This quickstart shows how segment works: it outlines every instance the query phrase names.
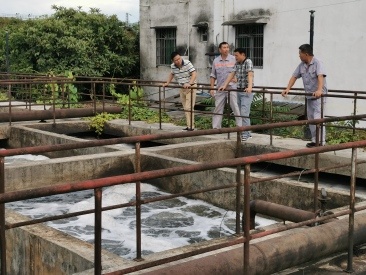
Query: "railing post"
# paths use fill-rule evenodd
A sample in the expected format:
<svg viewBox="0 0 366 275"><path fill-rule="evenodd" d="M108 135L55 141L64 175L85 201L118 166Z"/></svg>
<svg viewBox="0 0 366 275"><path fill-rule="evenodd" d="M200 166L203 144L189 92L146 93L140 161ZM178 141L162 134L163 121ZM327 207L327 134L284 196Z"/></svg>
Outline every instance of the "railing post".
<svg viewBox="0 0 366 275"><path fill-rule="evenodd" d="M243 215L245 220L244 225L244 275L250 275L249 257L250 233L250 164L245 164L244 169L244 208Z"/></svg>
<svg viewBox="0 0 366 275"><path fill-rule="evenodd" d="M141 235L141 182L139 181L137 182L136 183L136 249L137 255L135 260L137 261L141 261L142 260L142 256ZM141 163L140 146L140 142L135 143L135 169L136 173L140 173L141 171Z"/></svg>
<svg viewBox="0 0 366 275"><path fill-rule="evenodd" d="M193 128L193 111L194 107L193 100L193 90L194 89L190 88L191 89L190 96L191 97L190 104L191 104L190 109L190 127Z"/></svg>
<svg viewBox="0 0 366 275"><path fill-rule="evenodd" d="M356 115L357 111L357 99L358 93L355 93L354 96L354 106L353 115ZM352 122L353 126L353 136L355 135L356 129L355 130L356 126L356 122L353 118Z"/></svg>
<svg viewBox="0 0 366 275"><path fill-rule="evenodd" d="M70 108L70 90L66 95L65 97L65 83L63 82L61 83L62 99L62 108L65 108L65 100L67 100L67 104L69 110Z"/></svg>
<svg viewBox="0 0 366 275"><path fill-rule="evenodd" d="M318 209L318 193L319 175L319 153L316 153L315 156L314 164L315 168L314 179L314 186L313 201L313 205L314 213L316 213ZM316 140L315 142L318 146L319 144L319 135L321 131L320 130L320 123L316 124Z"/></svg>
<svg viewBox="0 0 366 275"><path fill-rule="evenodd" d="M28 98L27 95L25 101L26 101L26 105L29 104L29 111L30 111L32 110L31 105L32 101L31 103L32 91L32 84L29 84L29 94Z"/></svg>
<svg viewBox="0 0 366 275"><path fill-rule="evenodd" d="M231 108L230 108L231 106L230 101L231 103L230 99L231 100L230 98L231 94L230 95L231 91L227 91L228 94L227 99L226 105L227 103L230 107L228 108L227 109L227 113L228 127L230 127L230 112ZM227 135L228 140L230 140L230 132L228 132ZM225 105L224 108L225 110ZM235 114L234 115L235 117Z"/></svg>
<svg viewBox="0 0 366 275"><path fill-rule="evenodd" d="M96 89L95 82L93 82L92 85L92 91L93 101L94 115L98 114L97 113L97 104Z"/></svg>
<svg viewBox="0 0 366 275"><path fill-rule="evenodd" d="M273 121L273 93L270 93L270 123L274 122ZM273 143L273 129L270 129L270 144L272 147ZM264 99L264 94L263 97ZM265 104L265 99L264 102Z"/></svg>
<svg viewBox="0 0 366 275"><path fill-rule="evenodd" d="M131 96L131 88L129 84L128 86L128 96L129 94L128 101L128 117L129 125L131 125L132 115L132 111Z"/></svg>
<svg viewBox="0 0 366 275"><path fill-rule="evenodd" d="M95 226L94 224L95 230L95 238L94 249L95 247L94 256L94 274L97 275L101 275L102 273L102 255L101 251L102 235L102 188L96 188L95 190L94 188L95 202Z"/></svg>
<svg viewBox="0 0 366 275"><path fill-rule="evenodd" d="M6 274L6 249L5 228L5 204L1 202L0 207L0 249L1 257L0 268L1 274ZM0 194L6 193L5 192L5 171L4 164L5 166L4 158L5 157L0 157Z"/></svg>
<svg viewBox="0 0 366 275"><path fill-rule="evenodd" d="M102 111L104 114L105 108L105 98L106 100L105 91L105 84L103 81L102 92L102 98L103 96L102 105Z"/></svg>
<svg viewBox="0 0 366 275"><path fill-rule="evenodd" d="M162 112L161 97L161 88L159 85L159 130L162 130ZM162 88L165 89L165 88L166 87Z"/></svg>
<svg viewBox="0 0 366 275"><path fill-rule="evenodd" d="M55 103L56 105L55 100L55 83L53 82L51 83L52 99L52 103L53 119L53 125L57 124L56 123L56 117L55 110L56 108ZM30 104L30 108L31 110L31 106Z"/></svg>
<svg viewBox="0 0 366 275"><path fill-rule="evenodd" d="M11 84L9 84L8 87L8 92L9 108L9 126L11 126L12 122L11 118L12 116L12 101L11 88Z"/></svg>
<svg viewBox="0 0 366 275"><path fill-rule="evenodd" d="M239 235L240 233L240 215L241 207L240 209L241 193L241 167L242 166L238 165L236 171L236 218L236 234ZM241 136L240 132L237 132L236 154L235 158L236 157L237 158L241 157Z"/></svg>
<svg viewBox="0 0 366 275"><path fill-rule="evenodd" d="M354 226L355 204L355 194L356 176L357 148L352 148L352 154L351 159L352 157L351 168L351 173L350 194L350 208L351 212L349 215L349 221L348 242L348 259L346 272L351 273L353 272L353 256L354 234Z"/></svg>

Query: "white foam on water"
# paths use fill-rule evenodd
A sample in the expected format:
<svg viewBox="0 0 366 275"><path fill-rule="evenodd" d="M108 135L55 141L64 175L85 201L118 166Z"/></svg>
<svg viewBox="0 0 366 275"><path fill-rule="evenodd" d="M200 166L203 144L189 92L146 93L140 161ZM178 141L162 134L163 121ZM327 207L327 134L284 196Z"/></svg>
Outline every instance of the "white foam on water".
<svg viewBox="0 0 366 275"><path fill-rule="evenodd" d="M168 201L145 204L141 206L142 234L142 243L143 255L158 252L222 236L227 236L235 233L235 212L216 207L203 201L180 197ZM129 259L136 258L136 223L135 206L102 212L102 244L105 249ZM94 209L94 192L89 190L35 199L5 204L7 208L11 208L29 217L37 218ZM94 214L90 214L46 223L52 227L89 242L94 242ZM134 182L103 189L102 203L103 207L119 204L123 204L135 200L136 188ZM149 184L142 183L141 188L143 198L170 195ZM43 156L24 155L17 157L8 157L9 163L14 164L18 161L35 161L49 159ZM256 217L256 221L261 226L276 223L272 220Z"/></svg>
<svg viewBox="0 0 366 275"><path fill-rule="evenodd" d="M161 202L142 205L142 248L145 254L162 251L190 244L196 242L212 239L210 232L217 237L235 234L233 226L229 227L226 223L229 219L234 225L235 213L211 205L203 201L178 197L174 202L178 206L161 204ZM105 211L102 215L102 229L103 247L126 258L132 259L136 257L136 221L134 207ZM41 199L34 199L23 202L11 203L5 205L14 209L25 215L32 217L40 217L49 215L75 212L94 208L94 197L92 191L84 191L71 194L59 195L46 198L46 202ZM94 213L69 219L48 223L48 225L86 241L94 242ZM130 183L122 185L110 187L103 190L102 207L118 204L126 203L134 199L135 193L135 184ZM150 184L141 184L141 192L160 196L169 194ZM275 223L275 221L260 218L262 225ZM202 213L195 211L195 207L202 208ZM163 222L159 224L158 220L163 217Z"/></svg>
<svg viewBox="0 0 366 275"><path fill-rule="evenodd" d="M30 162L44 160L50 159L47 157L42 155L38 155L26 154L24 155L17 155L15 156L5 157L5 165L9 165L9 164L13 165L19 163L26 162ZM5 149L0 149L0 150L4 150Z"/></svg>

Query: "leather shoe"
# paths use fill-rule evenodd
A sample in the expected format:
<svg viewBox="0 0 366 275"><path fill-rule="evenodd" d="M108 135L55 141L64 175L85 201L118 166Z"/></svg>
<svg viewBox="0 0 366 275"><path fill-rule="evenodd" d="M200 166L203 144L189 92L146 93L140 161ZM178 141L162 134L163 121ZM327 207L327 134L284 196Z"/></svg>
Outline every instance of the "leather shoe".
<svg viewBox="0 0 366 275"><path fill-rule="evenodd" d="M307 143L306 146L307 147L309 148L316 147L316 143L314 142L309 142L311 143Z"/></svg>

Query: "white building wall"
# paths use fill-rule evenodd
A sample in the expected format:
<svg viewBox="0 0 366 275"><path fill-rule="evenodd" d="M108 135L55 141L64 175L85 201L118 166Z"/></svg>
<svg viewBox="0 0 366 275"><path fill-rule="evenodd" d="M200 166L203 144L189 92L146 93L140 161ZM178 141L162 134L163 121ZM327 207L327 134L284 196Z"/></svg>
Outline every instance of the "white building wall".
<svg viewBox="0 0 366 275"><path fill-rule="evenodd" d="M270 18L264 29L264 62L263 69L255 69L255 85L262 86L285 87L292 73L300 61L298 55L298 48L301 44L309 43L310 32L310 10L315 10L314 17L314 55L323 61L328 72L327 81L329 89L366 91L366 81L364 65L366 61L365 51L366 47L366 21L364 17L366 10L366 1L334 0L308 0L304 1L284 0L258 0L254 1L246 0L189 0L190 25L192 25L199 15L206 14L209 18L209 39L207 43L198 42L195 28L191 27L190 40L190 46L193 50L190 57L198 70L199 81L209 83L209 77L208 58L203 54L214 48L217 52L217 45L222 41L226 41L233 45L235 41L235 28L231 26L221 26L223 22L234 19L235 15L241 12L259 9L270 10ZM188 1L168 0L141 0L141 6L145 3L150 4L149 13L143 12L148 8L140 7L141 25L141 57L149 56L142 63L142 77L146 79L165 80L169 67L155 67L155 35L154 30L146 29L157 24L168 25L173 22L179 26L183 26L183 30L179 30L177 40L178 45L187 40L187 4L181 3ZM328 99L327 115L349 115L354 110L352 101ZM360 114L366 109L366 103L360 103L358 108ZM300 78L294 86L302 88L302 82ZM285 100L296 100L292 96ZM279 95L278 100L283 100Z"/></svg>

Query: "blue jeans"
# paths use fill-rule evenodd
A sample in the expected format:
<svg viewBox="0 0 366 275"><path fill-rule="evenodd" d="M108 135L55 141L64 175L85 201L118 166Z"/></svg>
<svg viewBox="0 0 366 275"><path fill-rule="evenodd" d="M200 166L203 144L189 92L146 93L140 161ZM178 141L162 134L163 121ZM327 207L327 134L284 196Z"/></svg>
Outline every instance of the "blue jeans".
<svg viewBox="0 0 366 275"><path fill-rule="evenodd" d="M251 125L249 116L252 102L253 101L254 93L240 92L239 92L237 97L238 101L238 105L240 110L240 114L242 117L242 126L249 126ZM248 131L244 131L242 134L242 136L250 136L250 132Z"/></svg>

